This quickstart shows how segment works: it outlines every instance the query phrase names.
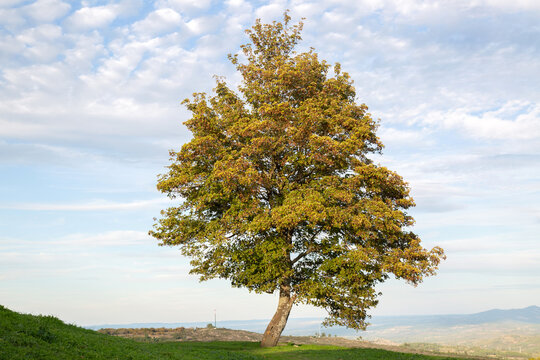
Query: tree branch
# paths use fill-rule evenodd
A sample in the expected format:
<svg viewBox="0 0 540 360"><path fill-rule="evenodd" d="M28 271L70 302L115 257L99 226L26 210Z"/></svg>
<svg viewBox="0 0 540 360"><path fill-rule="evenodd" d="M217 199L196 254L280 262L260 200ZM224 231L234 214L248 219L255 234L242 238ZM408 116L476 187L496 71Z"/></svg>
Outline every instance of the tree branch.
<svg viewBox="0 0 540 360"><path fill-rule="evenodd" d="M307 250L299 254L291 261L291 265L293 265L311 253L312 253L317 249L311 245L310 245ZM315 240L315 238L322 232L322 228L312 235L312 236L309 240L310 243Z"/></svg>
<svg viewBox="0 0 540 360"><path fill-rule="evenodd" d="M295 258L291 261L291 265L293 265L300 260L306 256L314 251L314 249L309 249L301 253Z"/></svg>

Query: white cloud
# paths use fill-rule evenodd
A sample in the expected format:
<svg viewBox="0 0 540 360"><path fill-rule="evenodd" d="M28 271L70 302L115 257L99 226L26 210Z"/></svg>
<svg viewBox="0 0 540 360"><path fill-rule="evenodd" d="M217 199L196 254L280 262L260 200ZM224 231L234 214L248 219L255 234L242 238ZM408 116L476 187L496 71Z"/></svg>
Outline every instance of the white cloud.
<svg viewBox="0 0 540 360"><path fill-rule="evenodd" d="M103 27L111 23L118 15L116 6L98 6L94 7L84 7L78 10L66 19L65 23L68 28L77 31L81 31Z"/></svg>
<svg viewBox="0 0 540 360"><path fill-rule="evenodd" d="M23 8L24 12L29 16L34 19L41 22L50 22L55 20L65 15L69 11L71 7L69 4L59 0L38 0L33 3Z"/></svg>
<svg viewBox="0 0 540 360"><path fill-rule="evenodd" d="M198 35L206 33L210 33L222 26L224 16L209 16L207 17L203 17L195 18L187 22L186 26L193 34Z"/></svg>
<svg viewBox="0 0 540 360"><path fill-rule="evenodd" d="M387 19L391 19L399 23L405 22L419 24L419 23L430 24L454 24L462 21L463 17L473 18L482 17L495 14L507 14L508 11L515 12L535 11L540 10L540 6L538 2L534 0L518 0L514 1L500 0L456 0L452 1L440 0L433 0L429 1L419 0L403 0L399 1L383 0L365 0L360 3L356 2L342 1L336 0L335 3L339 3L343 7L349 7L350 13L363 14L369 14L379 10Z"/></svg>
<svg viewBox="0 0 540 360"><path fill-rule="evenodd" d="M0 4L0 8L5 8L20 4L21 4L27 0L3 0Z"/></svg>
<svg viewBox="0 0 540 360"><path fill-rule="evenodd" d="M10 138L62 138L85 137L92 133L108 134L117 131L124 135L128 132L142 130L132 122L136 119L146 129L141 133L160 132L164 129L156 125L160 122L170 122L177 117L179 110L178 101L179 93L178 88L182 86L182 78L193 78L201 71L189 70L206 64L179 47L175 38L150 40L146 42L132 42L114 49L114 53L108 55L99 35L79 37L75 47L66 51L63 63L5 69L3 74L5 86L1 90L5 99L0 105L0 133ZM100 66L95 70L96 57L101 57ZM181 131L176 125L174 130ZM186 70L180 72L178 68Z"/></svg>
<svg viewBox="0 0 540 360"><path fill-rule="evenodd" d="M511 1L505 0L483 0L478 3L483 4L505 11L540 11L540 2L533 0L515 0Z"/></svg>
<svg viewBox="0 0 540 360"><path fill-rule="evenodd" d="M83 161L95 164L102 162L104 158L88 152L81 151L78 149L35 143L36 142L24 143L12 143L0 140L0 163L5 164L23 164L30 165L37 161L42 164L72 166L75 164L79 164Z"/></svg>
<svg viewBox="0 0 540 360"><path fill-rule="evenodd" d="M226 6L226 10L229 15L227 21L230 24L244 24L249 27L254 19L252 16L253 10L252 4L244 0L229 0L225 2ZM244 29L244 25L240 28L235 28L236 31L241 31Z"/></svg>
<svg viewBox="0 0 540 360"><path fill-rule="evenodd" d="M15 260L19 255L21 250L27 250L34 247L34 251L28 251L29 255L33 254L43 259L46 253L48 256L53 255L51 250L61 248L63 249L62 253L69 252L76 250L85 250L80 252L83 253L91 248L101 247L124 246L155 244L156 240L150 237L147 232L127 230L117 230L94 234L71 234L63 236L59 238L26 240L10 238L0 238L0 247L5 254L9 253L8 257Z"/></svg>
<svg viewBox="0 0 540 360"><path fill-rule="evenodd" d="M58 26L50 24L46 24L27 29L21 32L22 33L15 38L20 44L24 44L24 49L22 53L25 57L38 63L41 62L48 62L56 60L57 56L64 50L64 45L62 39L62 29Z"/></svg>
<svg viewBox="0 0 540 360"><path fill-rule="evenodd" d="M128 202L119 203L121 202L114 202L103 200L97 200L85 203L73 204L66 204L50 203L46 204L42 203L28 203L8 204L0 205L0 208L16 210L39 211L100 211L123 210L135 210L145 208L152 208L161 205L171 203L168 199L160 198L158 199Z"/></svg>
<svg viewBox="0 0 540 360"><path fill-rule="evenodd" d="M439 241L438 245L445 249L445 251L453 256L466 256L472 254L508 254L517 250L536 249L535 239L527 236L526 232L522 229L514 233L510 233L494 234L475 237L471 236Z"/></svg>
<svg viewBox="0 0 540 360"><path fill-rule="evenodd" d="M50 41L54 40L58 38L62 35L62 30L60 26L50 24L47 24L24 30L17 37L18 40L26 44L33 44L39 41Z"/></svg>
<svg viewBox="0 0 540 360"><path fill-rule="evenodd" d="M199 11L208 9L212 5L212 0L160 0L155 4L159 8L171 8L181 13L184 13L194 11Z"/></svg>
<svg viewBox="0 0 540 360"><path fill-rule="evenodd" d="M133 24L132 28L135 33L142 36L146 36L150 37L174 31L181 30L185 25L180 14L169 8L162 8L164 9L159 9L151 13L144 19Z"/></svg>
<svg viewBox="0 0 540 360"><path fill-rule="evenodd" d="M284 0L272 0L266 5L259 7L255 12L256 17L260 19L264 22L270 22L275 20L277 21L281 21L283 17L283 13L287 10L287 2Z"/></svg>
<svg viewBox="0 0 540 360"><path fill-rule="evenodd" d="M115 1L114 5L118 18L124 18L139 14L140 11L145 2L144 0L120 0L116 2Z"/></svg>
<svg viewBox="0 0 540 360"><path fill-rule="evenodd" d="M476 274L483 273L511 273L516 276L521 273L540 273L540 253L536 250L532 248L524 250L510 250L498 253L488 252L483 252L475 254L465 254L455 255L447 254L447 259L441 267L445 271L467 272Z"/></svg>
<svg viewBox="0 0 540 360"><path fill-rule="evenodd" d="M226 3L226 5L230 8L242 8L246 6L250 6L251 5L244 0L228 0L224 2Z"/></svg>
<svg viewBox="0 0 540 360"><path fill-rule="evenodd" d="M126 230L118 230L96 234L73 234L54 240L48 241L49 244L67 246L75 248L82 247L124 246L130 246L140 244L154 244L156 241L145 232Z"/></svg>
<svg viewBox="0 0 540 360"><path fill-rule="evenodd" d="M540 105L524 101L511 101L504 104L495 110L483 111L479 114L473 114L472 111L466 108L461 108L449 111L445 113L437 112L427 114L424 121L430 124L437 124L449 129L457 129L462 131L466 137L480 138L504 140L534 140L540 138Z"/></svg>
<svg viewBox="0 0 540 360"><path fill-rule="evenodd" d="M102 36L95 32L88 35L71 35L70 39L75 45L64 52L64 62L72 74L73 77L78 77L82 75L91 72L95 64L99 58L102 58L108 55L107 49L105 47Z"/></svg>
<svg viewBox="0 0 540 360"><path fill-rule="evenodd" d="M8 8L6 9L0 8L0 19L2 19L2 24L4 27L12 32L16 32L25 24L25 20L20 11L16 9L12 9Z"/></svg>
<svg viewBox="0 0 540 360"><path fill-rule="evenodd" d="M8 66L9 63L15 63L13 58L18 55L25 51L25 45L16 39L13 35L9 34L0 34L0 59L5 66ZM2 15L2 10L0 10L0 18Z"/></svg>
<svg viewBox="0 0 540 360"><path fill-rule="evenodd" d="M413 145L418 147L430 145L434 145L434 140L429 138L429 131L423 130L403 130L391 127L384 127L379 128L378 135L382 141L386 146L391 145L399 145L403 146L407 145L411 146Z"/></svg>
<svg viewBox="0 0 540 360"><path fill-rule="evenodd" d="M417 206L417 211L422 212L426 212L431 214L436 213L446 213L462 209L466 206L459 201L464 191L463 189L454 184L446 182L439 182L435 179L429 180L426 179L422 180L414 179L414 182L412 190L412 195Z"/></svg>
<svg viewBox="0 0 540 360"><path fill-rule="evenodd" d="M312 19L320 16L320 13L324 11L324 8L320 6L313 2L291 1L290 5L291 15L292 19L299 19L301 18Z"/></svg>

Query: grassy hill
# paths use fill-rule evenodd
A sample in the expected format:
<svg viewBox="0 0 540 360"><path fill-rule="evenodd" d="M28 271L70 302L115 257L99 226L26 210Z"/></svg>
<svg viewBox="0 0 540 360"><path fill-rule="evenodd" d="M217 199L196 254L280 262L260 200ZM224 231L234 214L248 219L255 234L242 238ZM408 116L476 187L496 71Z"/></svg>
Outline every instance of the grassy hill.
<svg viewBox="0 0 540 360"><path fill-rule="evenodd" d="M51 316L37 316L20 314L0 306L0 360L37 359L101 359L105 360L144 359L196 359L200 360L213 359L248 359L252 360L269 359L295 359L299 360L310 359L330 360L335 359L372 359L398 360L458 359L421 355L399 353L376 349L360 349L342 348L334 346L306 345L299 346L285 345L274 348L261 349L256 342L143 342L101 334L94 331L67 324Z"/></svg>

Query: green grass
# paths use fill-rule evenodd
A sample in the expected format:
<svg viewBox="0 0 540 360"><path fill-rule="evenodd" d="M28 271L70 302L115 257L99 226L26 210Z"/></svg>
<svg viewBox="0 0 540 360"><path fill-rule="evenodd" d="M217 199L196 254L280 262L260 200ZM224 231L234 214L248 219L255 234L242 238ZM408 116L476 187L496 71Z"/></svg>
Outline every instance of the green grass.
<svg viewBox="0 0 540 360"><path fill-rule="evenodd" d="M16 313L0 306L0 360L74 359L131 360L147 359L164 360L168 359L205 360L216 359L225 360L232 359L245 360L280 359L313 360L379 359L398 360L418 359L422 360L435 359L451 359L447 358L391 352L375 349L350 349L331 346L308 345L296 346L287 345L262 349L258 343L248 342L143 342L106 335L72 325L68 325L51 316L35 316Z"/></svg>
<svg viewBox="0 0 540 360"><path fill-rule="evenodd" d="M334 346L310 345L303 345L299 347L283 346L267 349L256 348L251 353L261 355L263 359L268 359L283 360L287 359L296 360L324 360L328 359L337 360L361 360L414 360L429 360L458 359L455 358L410 354L394 352L378 349L359 349L345 348Z"/></svg>

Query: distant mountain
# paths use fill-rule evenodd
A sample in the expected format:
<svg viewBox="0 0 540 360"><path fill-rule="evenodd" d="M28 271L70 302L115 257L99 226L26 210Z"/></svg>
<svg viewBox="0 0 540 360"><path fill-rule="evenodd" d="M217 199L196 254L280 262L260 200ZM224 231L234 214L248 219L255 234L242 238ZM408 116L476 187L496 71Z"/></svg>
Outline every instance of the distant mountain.
<svg viewBox="0 0 540 360"><path fill-rule="evenodd" d="M450 326L469 325L475 325L498 322L519 322L533 324L540 324L540 307L536 306L531 306L521 309L513 309L505 310L495 309L473 314L445 315L429 315L407 316L382 316L374 317L372 323L374 326L389 325L397 326L410 325L420 325L446 327Z"/></svg>
<svg viewBox="0 0 540 360"><path fill-rule="evenodd" d="M540 307L536 306L531 306L521 309L501 310L495 309L471 315L469 316L476 321L481 322L508 321L514 321L538 324L540 324Z"/></svg>
<svg viewBox="0 0 540 360"><path fill-rule="evenodd" d="M290 318L283 334L289 335L313 335L319 331L334 335L345 336L361 336L393 327L436 328L446 328L456 326L476 325L506 322L512 322L532 324L540 324L540 306L530 306L522 309L513 309L505 310L495 309L473 314L441 315L391 316L375 316L371 319L371 323L366 332L358 332L344 327L320 328L323 318ZM111 324L86 326L86 328L95 330L103 328L155 328L164 327L168 328L185 327L205 327L210 321L205 322L152 323ZM217 326L233 329L252 331L262 333L269 322L268 318L258 320L240 320L218 321Z"/></svg>

